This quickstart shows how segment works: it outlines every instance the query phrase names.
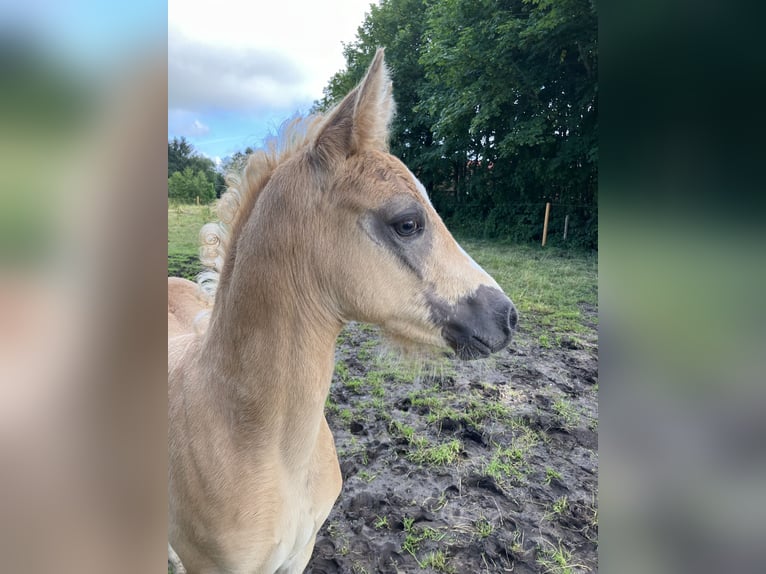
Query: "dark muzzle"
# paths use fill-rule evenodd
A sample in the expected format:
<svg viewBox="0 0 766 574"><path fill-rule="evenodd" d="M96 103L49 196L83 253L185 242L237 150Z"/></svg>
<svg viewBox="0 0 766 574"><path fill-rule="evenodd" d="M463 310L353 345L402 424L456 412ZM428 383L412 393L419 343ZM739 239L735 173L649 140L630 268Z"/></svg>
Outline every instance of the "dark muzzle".
<svg viewBox="0 0 766 574"><path fill-rule="evenodd" d="M438 314L442 328L442 335L460 359L467 360L486 357L508 345L517 324L518 318L517 310L509 298L499 289L487 286L480 286L475 292L449 307L443 306Z"/></svg>

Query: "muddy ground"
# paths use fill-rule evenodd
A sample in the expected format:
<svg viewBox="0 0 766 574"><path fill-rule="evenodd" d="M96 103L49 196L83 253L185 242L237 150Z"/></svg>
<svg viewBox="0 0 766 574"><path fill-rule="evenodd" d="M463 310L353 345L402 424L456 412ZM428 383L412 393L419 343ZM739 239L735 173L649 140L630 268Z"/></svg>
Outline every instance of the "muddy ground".
<svg viewBox="0 0 766 574"><path fill-rule="evenodd" d="M470 573L496 572L535 573L597 572L598 530L598 349L596 309L582 307L583 331L542 346L537 333L523 323L511 346L487 360L468 362L445 358L419 372L409 364L391 359L374 328L353 323L342 334L336 354L337 364L326 412L335 437L344 483L340 497L319 535L307 573L439 572Z"/></svg>

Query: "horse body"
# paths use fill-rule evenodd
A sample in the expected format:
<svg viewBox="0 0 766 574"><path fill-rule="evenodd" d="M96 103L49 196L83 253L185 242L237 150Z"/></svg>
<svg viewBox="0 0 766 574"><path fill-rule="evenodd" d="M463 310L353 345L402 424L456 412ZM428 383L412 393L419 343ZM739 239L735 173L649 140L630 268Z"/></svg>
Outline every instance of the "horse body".
<svg viewBox="0 0 766 574"><path fill-rule="evenodd" d="M393 339L418 348L452 349L462 358L485 356L506 346L516 323L516 310L491 277L466 255L447 231L415 176L397 159L387 153L386 140L393 107L390 84L380 50L361 84L322 120L299 125L303 129L283 136L291 144L283 150L251 156L238 194L224 196L219 212L228 213L215 250L202 257L214 271L215 296L208 324L194 332L191 318L207 308L205 296L190 296L188 285L169 279L169 541L189 573L226 572L270 574L302 572L310 557L316 536L341 490L341 476L333 439L323 413L333 371L335 342L344 324L352 319L377 324Z"/></svg>
<svg viewBox="0 0 766 574"><path fill-rule="evenodd" d="M333 439L323 415L324 397L328 391L333 367L333 340L325 343L326 356L319 362L317 350L284 347L276 349L269 341L288 340L273 332L267 334L255 329L241 352L254 357L254 364L265 366L254 374L250 366L240 370L239 357L224 353L214 361L200 339L192 335L171 340L171 358L176 368L169 372L170 419L174 421L169 430L171 531L169 539L189 572L301 572L310 557L314 537L340 492L341 480Z"/></svg>

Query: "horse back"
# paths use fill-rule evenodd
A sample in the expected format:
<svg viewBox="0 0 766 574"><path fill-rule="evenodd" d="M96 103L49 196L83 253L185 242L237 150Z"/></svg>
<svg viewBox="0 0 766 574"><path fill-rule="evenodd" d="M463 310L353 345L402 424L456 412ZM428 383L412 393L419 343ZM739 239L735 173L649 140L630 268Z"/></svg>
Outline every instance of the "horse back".
<svg viewBox="0 0 766 574"><path fill-rule="evenodd" d="M196 283L182 278L168 277L168 339L176 336L194 332L194 321L203 312L211 309L211 301Z"/></svg>

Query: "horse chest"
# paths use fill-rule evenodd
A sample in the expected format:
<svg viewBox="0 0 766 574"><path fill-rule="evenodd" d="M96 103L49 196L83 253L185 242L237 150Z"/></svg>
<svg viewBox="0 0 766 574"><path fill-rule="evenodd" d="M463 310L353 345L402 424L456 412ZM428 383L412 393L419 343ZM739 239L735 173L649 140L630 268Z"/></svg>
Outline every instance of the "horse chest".
<svg viewBox="0 0 766 574"><path fill-rule="evenodd" d="M314 536L322 520L311 497L301 489L291 488L287 482L281 492L274 492L270 495L281 499L281 512L270 520L264 522L258 521L248 524L240 523L238 531L233 535L236 539L234 546L241 549L239 558L234 560L237 564L236 571L263 574L301 571L307 554L311 552ZM253 540L260 540L261 544L252 545Z"/></svg>

